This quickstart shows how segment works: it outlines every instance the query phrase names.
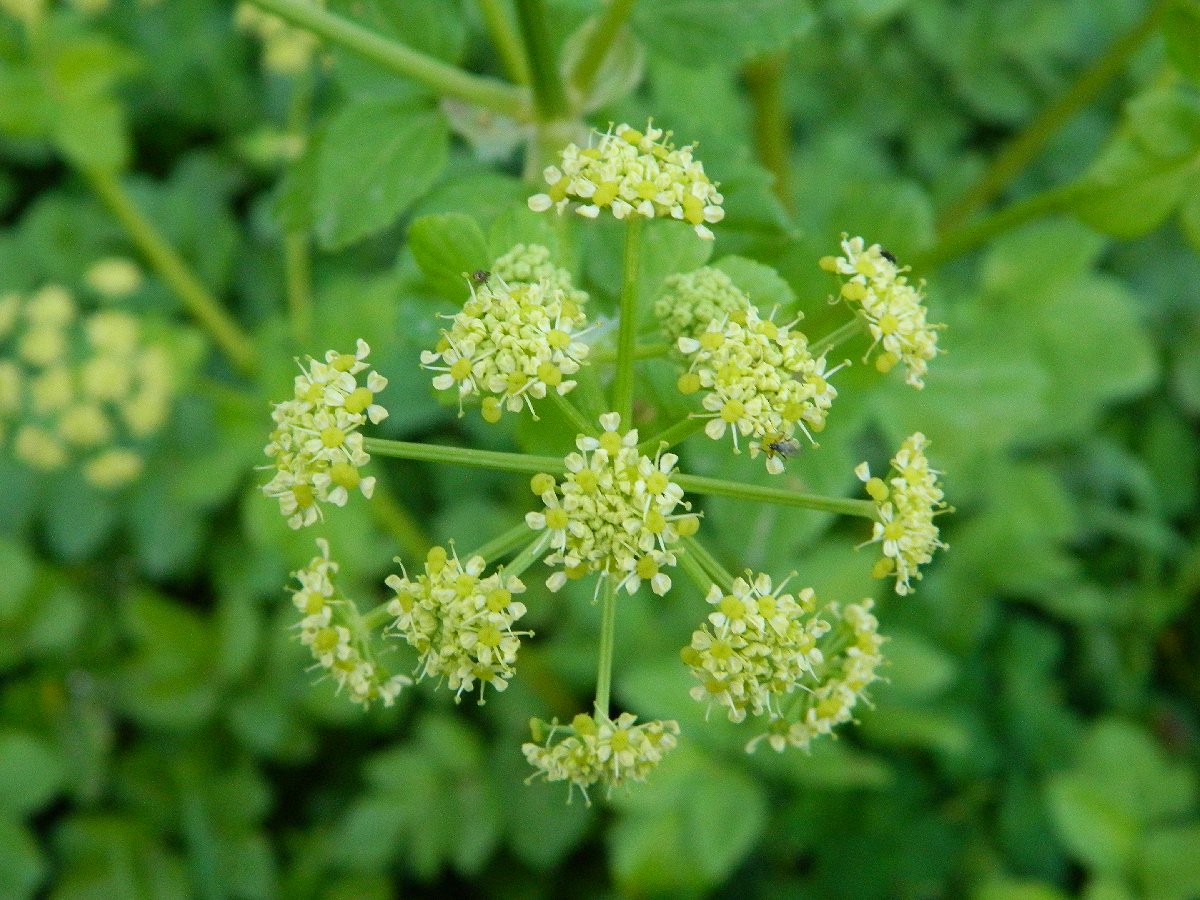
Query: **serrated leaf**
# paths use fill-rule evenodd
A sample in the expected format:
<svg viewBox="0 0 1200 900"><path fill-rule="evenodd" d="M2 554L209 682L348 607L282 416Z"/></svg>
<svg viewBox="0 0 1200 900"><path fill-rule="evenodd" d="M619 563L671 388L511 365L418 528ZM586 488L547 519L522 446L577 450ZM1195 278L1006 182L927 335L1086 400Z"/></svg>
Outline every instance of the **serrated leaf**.
<svg viewBox="0 0 1200 900"><path fill-rule="evenodd" d="M392 100L369 99L348 105L330 122L319 151L315 205L315 227L320 242L328 249L340 249L388 226L435 182L447 162L449 137L444 118L435 112Z"/></svg>

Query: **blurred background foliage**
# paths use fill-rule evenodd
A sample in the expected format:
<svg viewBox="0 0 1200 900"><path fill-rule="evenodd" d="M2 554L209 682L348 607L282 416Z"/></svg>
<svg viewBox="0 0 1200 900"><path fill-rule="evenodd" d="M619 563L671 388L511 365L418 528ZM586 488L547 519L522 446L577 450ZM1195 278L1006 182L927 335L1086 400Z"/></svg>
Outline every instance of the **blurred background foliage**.
<svg viewBox="0 0 1200 900"><path fill-rule="evenodd" d="M312 677L282 585L313 554L312 533L293 534L258 488L270 399L286 395L294 356L368 340L389 387L386 436L544 451L547 430L486 427L435 400L415 360L458 290L462 259L486 261L521 238L548 241L603 304L619 284L619 236L611 228L578 235L525 214L520 125L455 104L335 47L298 75L263 69L261 47L224 0L98 0L58 5L4 0L0 17L0 292L79 284L97 259L145 252L103 198L111 178L254 338L243 373L199 346L188 300L151 265L129 306L172 323L178 397L136 483L115 492L96 489L74 471L36 473L4 453L0 480L0 897L382 898L396 896L679 896L1155 900L1200 898L1200 622L1195 603L1200 582L1200 4L1110 0L639 0L588 115L595 124L653 118L699 150L728 199L713 258L736 255L776 268L782 281L743 260L725 262L762 296L804 311L810 335L834 321L818 260L845 230L881 242L926 278L945 349L920 394L857 366L844 373L823 446L789 469L799 486L848 493L860 458L878 465L908 432L925 431L957 514L940 520L950 546L909 599L886 595L851 548L864 535L818 514L710 501L703 533L730 565L790 571L828 599L880 594L888 669L860 723L805 754L742 753L745 735L691 703L678 653L703 611L691 586L622 602L614 691L623 709L680 720L687 740L646 785L588 809L557 786L527 785L519 748L530 715L571 715L590 695L597 614L580 596L550 596L531 577L529 643L511 690L480 707L423 687L366 716ZM474 547L516 521L529 505L523 478L380 459L383 498L335 512L324 527L360 597L378 599L395 553L411 562L429 540ZM439 59L498 76L502 65L474 0L329 0L329 8ZM670 271L702 264L707 248L652 228L648 292ZM597 0L548 0L551 39L569 55ZM691 471L756 480L758 468L693 441L683 451ZM309 243L314 244L312 322L285 313ZM640 412L670 419L673 380L653 371ZM1003 149L1031 134L1046 139L988 189ZM1083 83L1088 92L1056 120L1044 114Z"/></svg>

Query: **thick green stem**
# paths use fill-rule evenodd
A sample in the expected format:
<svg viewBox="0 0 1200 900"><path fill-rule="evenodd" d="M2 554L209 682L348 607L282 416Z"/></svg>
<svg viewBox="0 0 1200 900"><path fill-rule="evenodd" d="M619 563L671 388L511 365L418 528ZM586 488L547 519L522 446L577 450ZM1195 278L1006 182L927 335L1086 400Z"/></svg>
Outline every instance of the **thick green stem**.
<svg viewBox="0 0 1200 900"><path fill-rule="evenodd" d="M626 231L623 264L622 286L620 298L616 369L614 378L612 399L613 407L620 415L623 425L627 428L632 425L634 370L638 319L638 282L642 220L638 215L631 215L626 221Z"/></svg>
<svg viewBox="0 0 1200 900"><path fill-rule="evenodd" d="M671 349L671 345L664 342L656 342L636 345L633 351L634 359L646 359L657 358L667 355ZM588 360L595 365L614 362L618 357L615 349L602 348L595 351L589 355Z"/></svg>
<svg viewBox="0 0 1200 900"><path fill-rule="evenodd" d="M783 80L786 69L787 51L783 50L750 62L745 66L743 73L751 106L755 149L759 159L774 176L774 193L786 209L792 210L790 166L791 139L790 126L783 95Z"/></svg>
<svg viewBox="0 0 1200 900"><path fill-rule="evenodd" d="M544 473L560 476L565 470L562 458L537 456L432 444L426 444L367 437L364 440L364 449L369 453L388 457L465 466L528 474Z"/></svg>
<svg viewBox="0 0 1200 900"><path fill-rule="evenodd" d="M537 118L540 122L551 122L568 117L570 112L558 66L554 43L550 36L544 0L516 0L517 17L525 48Z"/></svg>
<svg viewBox="0 0 1200 900"><path fill-rule="evenodd" d="M685 572L703 595L707 595L714 581L695 555L685 549L682 553L678 554L679 565Z"/></svg>
<svg viewBox="0 0 1200 900"><path fill-rule="evenodd" d="M574 405L569 399L559 394L551 388L547 393L553 400L579 434L591 436L596 436L599 432L597 426L586 418Z"/></svg>
<svg viewBox="0 0 1200 900"><path fill-rule="evenodd" d="M581 98L587 98L594 79L602 67L609 52L629 17L636 0L610 0L603 14L588 36L587 41L570 75L570 82Z"/></svg>
<svg viewBox="0 0 1200 900"><path fill-rule="evenodd" d="M469 555L474 556L481 556L489 565L526 543L530 534L530 528L523 522L520 524L512 527L486 543Z"/></svg>
<svg viewBox="0 0 1200 900"><path fill-rule="evenodd" d="M540 534L527 543L527 547L508 564L503 567L503 572L506 577L519 577L544 554L549 544L549 534Z"/></svg>
<svg viewBox="0 0 1200 900"><path fill-rule="evenodd" d="M690 416L671 426L652 438L642 442L637 446L640 453L651 454L657 451L661 445L666 444L667 447L672 447L682 442L703 429L708 420L701 417Z"/></svg>
<svg viewBox="0 0 1200 900"><path fill-rule="evenodd" d="M864 332L866 323L862 318L856 315L849 321L809 346L809 352L815 358L819 358L845 341Z"/></svg>
<svg viewBox="0 0 1200 900"><path fill-rule="evenodd" d="M872 501L843 498L801 493L785 489L743 484L701 476L678 474L671 479L686 491L691 493L721 496L793 506L830 513L876 519L876 507Z"/></svg>
<svg viewBox="0 0 1200 900"><path fill-rule="evenodd" d="M348 19L329 12L304 0L248 0L256 6L365 58L392 72L422 83L440 95L454 97L523 121L532 119L526 91L494 79L471 74L378 34Z"/></svg>
<svg viewBox="0 0 1200 900"><path fill-rule="evenodd" d="M617 598L617 585L612 576L604 579L602 598L601 623L595 704L594 704L596 719L608 718L610 703L611 684L615 641L615 625Z"/></svg>
<svg viewBox="0 0 1200 900"><path fill-rule="evenodd" d="M208 290L174 248L165 240L137 207L115 174L106 170L82 169L81 173L104 203L125 228L131 240L149 264L177 296L187 311L208 333L233 366L244 373L253 373L259 364L257 350L251 338Z"/></svg>
<svg viewBox="0 0 1200 900"><path fill-rule="evenodd" d="M727 591L731 590L734 578L730 572L693 536L681 538L686 553L691 555L708 576L711 582L715 583Z"/></svg>
<svg viewBox="0 0 1200 900"><path fill-rule="evenodd" d="M507 75L517 85L528 85L530 78L529 72L520 37L513 26L506 4L498 0L477 0L490 35L498 50Z"/></svg>
<svg viewBox="0 0 1200 900"><path fill-rule="evenodd" d="M1114 43L1107 52L1082 73L1068 91L1047 107L999 152L978 182L957 202L941 215L938 231L946 231L954 228L1001 193L1024 168L1038 156L1055 133L1080 111L1095 99L1105 87L1124 67L1129 59L1158 28L1161 20L1175 0L1156 0L1142 20L1130 31Z"/></svg>
<svg viewBox="0 0 1200 900"><path fill-rule="evenodd" d="M400 502L383 482L377 480L374 492L368 506L378 523L388 530L397 543L403 553L418 559L422 558L431 545L431 540L406 507Z"/></svg>

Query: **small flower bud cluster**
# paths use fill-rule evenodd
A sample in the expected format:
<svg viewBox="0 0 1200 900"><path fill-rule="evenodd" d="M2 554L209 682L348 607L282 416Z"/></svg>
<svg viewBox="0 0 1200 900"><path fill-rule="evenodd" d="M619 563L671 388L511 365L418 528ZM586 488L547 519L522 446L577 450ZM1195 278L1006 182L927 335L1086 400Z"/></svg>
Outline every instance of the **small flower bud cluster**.
<svg viewBox="0 0 1200 900"><path fill-rule="evenodd" d="M128 312L109 308L82 315L71 292L59 285L48 285L28 296L12 293L0 298L0 445L10 441L13 455L27 465L45 471L59 470L76 460L86 480L101 489L116 489L133 481L142 471L143 457L134 445L156 433L167 421L174 390L171 361L165 346L147 341L138 318Z"/></svg>
<svg viewBox="0 0 1200 900"><path fill-rule="evenodd" d="M264 453L274 460L275 475L262 489L266 495L277 499L291 529L313 525L321 516L320 503L345 506L351 491L358 490L368 499L373 494L375 477L362 477L360 471L371 459L363 448L363 435L357 430L368 421L376 425L387 417L387 411L375 402L375 395L385 388L388 380L374 371L369 371L362 386L356 377L368 369L369 346L360 338L354 355L329 350L323 362L310 358L294 381L293 399L275 404L271 415L276 425Z"/></svg>
<svg viewBox="0 0 1200 900"><path fill-rule="evenodd" d="M526 407L533 413L533 399L543 399L551 389L564 396L577 385L567 377L578 372L588 354L588 346L577 339L587 324L584 312L571 293L549 281L507 284L496 278L497 284L471 285L471 297L454 317L435 350L421 352L421 365L439 373L433 379L433 386L440 391L457 387L460 416L465 397L482 396L481 414L486 421L496 423L504 411L517 412Z"/></svg>
<svg viewBox="0 0 1200 900"><path fill-rule="evenodd" d="M339 595L333 580L339 569L338 563L331 561L329 543L323 539L317 539L320 555L313 558L305 568L293 573L300 587L290 589L294 605L303 617L298 626L303 644L311 649L314 660L336 681L339 692L344 690L353 702L366 706L378 699L386 706L391 706L403 687L412 683L408 677L401 675L389 676L375 665L364 650L365 637L359 633L360 621L353 603Z"/></svg>
<svg viewBox="0 0 1200 900"><path fill-rule="evenodd" d="M503 692L512 677L521 637L533 634L528 631L513 631L513 624L526 613L526 606L512 597L525 591L525 586L516 576L505 576L502 570L483 578L484 558L475 555L464 563L440 546L430 550L424 565L425 573L410 581L407 574L389 576L385 583L396 593L387 610L397 631L420 655L418 680L428 677L445 678L457 701L479 683L481 704L486 686Z"/></svg>
<svg viewBox="0 0 1200 900"><path fill-rule="evenodd" d="M750 579L736 578L729 594L714 585L706 601L716 608L708 617L708 622L693 633L691 643L681 651L681 656L699 682L690 692L694 700L724 707L731 722L742 722L748 715L778 717L782 714L781 700L797 689L809 689L815 668L824 662L817 642L831 626L816 613L814 591L807 587L796 596L783 592L787 580L775 588L769 575L747 573Z"/></svg>
<svg viewBox="0 0 1200 900"><path fill-rule="evenodd" d="M735 285L726 273L717 268L705 266L688 273L671 275L665 280L663 290L655 304L655 313L661 329L670 343L675 344L680 337L698 337L714 321L723 321L727 315L748 310L751 304L748 296Z"/></svg>
<svg viewBox="0 0 1200 900"><path fill-rule="evenodd" d="M891 470L886 480L871 476L866 461L856 466L855 473L865 484L868 495L875 501L879 520L874 525L872 539L867 543L881 543L883 555L873 572L875 578L894 577L896 594L905 595L913 590L911 582L922 578L919 567L931 561L933 551L948 548L939 538L939 530L934 521L936 514L947 509L937 478L938 472L930 468L924 451L927 444L925 436L918 432L906 439L891 462Z"/></svg>
<svg viewBox="0 0 1200 900"><path fill-rule="evenodd" d="M243 2L238 5L235 15L235 23L245 31L253 33L263 42L263 66L270 71L286 75L294 75L305 71L310 65L319 45L317 38L310 32L290 25L281 19L263 11L249 3ZM318 7L325 7L324 0L308 0Z"/></svg>
<svg viewBox="0 0 1200 900"><path fill-rule="evenodd" d="M565 296L562 302L564 316L572 321L578 321L582 324L580 317L589 297L586 292L574 287L570 273L552 262L550 249L541 244L517 244L492 264L490 275L510 285L519 283L528 284L546 283L552 288L562 291Z"/></svg>
<svg viewBox="0 0 1200 900"><path fill-rule="evenodd" d="M672 580L661 568L677 564L672 548L680 537L696 533L699 518L689 514L675 514L676 506L691 507L683 501L683 490L670 479L678 459L675 454L658 452L653 460L637 451L638 431L619 434L620 416L612 412L599 417L603 430L599 438L579 435L576 442L580 452L565 456L566 473L560 483L544 473L534 477L530 486L546 505L542 511L528 513L525 520L531 529L549 531L551 551L545 563L564 567L549 578L546 585L553 591L561 589L567 580L598 571L601 578L617 578L617 586L635 594L644 579L658 595L666 594Z"/></svg>
<svg viewBox="0 0 1200 900"><path fill-rule="evenodd" d="M623 123L598 136L597 145L582 149L571 143L562 151L560 165L547 167L543 172L550 191L529 197L529 208L539 212L555 206L560 213L573 201L579 202L576 213L594 219L606 208L619 220L633 215L646 218L669 217L690 223L701 238L711 240L714 234L704 225L721 221L723 197L704 172L703 165L693 158L693 146L675 148L661 129L654 128L651 122L644 133Z"/></svg>
<svg viewBox="0 0 1200 900"><path fill-rule="evenodd" d="M841 297L861 311L874 341L868 355L877 347L883 346L874 363L880 372L890 371L898 362L906 366L906 383L919 389L923 387L929 361L937 355L937 334L944 326L927 323L922 283L913 287L904 273L909 269L898 267L893 258L876 243L866 248L864 238L843 236L841 243L844 257L826 256L819 263L827 271L849 277L841 289Z"/></svg>
<svg viewBox="0 0 1200 900"><path fill-rule="evenodd" d="M789 442L799 427L812 442L811 432L824 430L828 410L838 392L827 379L838 370L825 371L825 358L814 359L809 352L805 336L788 325L778 326L751 306L710 322L705 330L696 337L680 337L677 342L678 351L691 358L689 368L679 379L678 386L685 395L705 389L703 417L710 419L704 430L711 439L720 440L729 429L737 451L739 435L751 438L752 454L764 446ZM767 470L775 475L783 471L782 454L767 453Z"/></svg>
<svg viewBox="0 0 1200 900"><path fill-rule="evenodd" d="M531 778L542 777L548 782L569 781L572 787L578 787L589 802L588 788L599 782L606 783L609 791L630 781L642 782L668 751L677 746L678 722L657 720L635 724L637 716L623 712L615 722L603 716L595 717L582 713L575 716L570 726L552 725L544 744L532 742L523 745L524 756L536 771Z"/></svg>
<svg viewBox="0 0 1200 900"><path fill-rule="evenodd" d="M775 751L781 752L789 746L807 750L814 738L831 734L836 726L852 720L854 709L869 685L878 680L877 671L883 660L881 649L884 638L878 634L878 621L872 613L873 600L865 599L859 603L841 607L831 603L822 613L836 623L820 644L825 662L815 669L812 688L798 695L801 701L797 709L769 723L767 732L750 741L746 749L752 752L760 741L766 740Z"/></svg>

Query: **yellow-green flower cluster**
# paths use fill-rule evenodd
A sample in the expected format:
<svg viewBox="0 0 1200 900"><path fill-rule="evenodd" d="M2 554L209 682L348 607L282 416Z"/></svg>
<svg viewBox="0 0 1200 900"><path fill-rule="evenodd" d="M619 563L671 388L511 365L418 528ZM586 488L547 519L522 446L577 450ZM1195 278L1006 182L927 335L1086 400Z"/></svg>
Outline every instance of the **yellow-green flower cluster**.
<svg viewBox="0 0 1200 900"><path fill-rule="evenodd" d="M294 381L293 398L273 405L272 418L276 425L264 453L273 459L275 475L262 489L266 495L277 499L290 527L298 529L312 524L321 517L321 502L344 507L352 490L358 490L368 499L373 493L375 477L363 477L359 471L371 460L363 448L363 435L357 430L368 421L378 425L389 413L375 401L375 395L384 389L388 381L372 369L361 386L357 377L368 369L369 346L360 338L353 355L328 350L324 363L310 358Z"/></svg>
<svg viewBox="0 0 1200 900"><path fill-rule="evenodd" d="M526 522L532 530L549 532L551 553L544 558L548 565L563 567L549 578L546 585L553 591L561 589L569 578L579 578L593 572L616 580L616 589L635 593L644 579L655 593L663 596L671 586L671 577L661 569L677 564L673 548L680 537L696 533L699 518L688 513L675 513L680 504L686 510L682 489L671 480L678 457L660 450L652 459L637 450L638 433L635 428L622 436L617 412L600 416L603 431L598 438L580 435L575 443L580 452L565 456L566 472L561 482L546 474L535 475L530 485L545 505L543 511L527 513Z"/></svg>
<svg viewBox="0 0 1200 900"><path fill-rule="evenodd" d="M614 721L604 716L595 717L582 713L575 716L570 726L552 724L543 743L529 742L523 745L523 752L535 771L531 778L542 777L548 782L567 781L574 787L578 787L589 802L588 788L602 781L611 790L631 781L642 782L662 759L664 754L677 746L678 722L655 720L635 725L637 716L624 712ZM541 739L535 725L534 739Z"/></svg>
<svg viewBox="0 0 1200 900"><path fill-rule="evenodd" d="M366 706L376 700L381 700L385 706L390 706L404 686L411 684L411 679L402 675L390 676L371 661L360 619L353 603L339 594L333 580L340 566L330 558L330 546L324 539L317 539L320 554L312 559L307 566L292 574L300 586L290 589L294 605L303 617L298 626L302 643L309 648L316 663L336 681L339 692L344 690L353 702Z"/></svg>
<svg viewBox="0 0 1200 900"><path fill-rule="evenodd" d="M60 285L48 285L29 295L10 293L0 297L0 443L10 443L13 456L31 467L45 471L59 470L71 463L79 465L86 480L103 489L116 489L134 480L142 470L143 458L135 445L157 432L167 420L174 391L171 361L165 346L147 341L137 316L112 308L82 314L72 293Z"/></svg>
<svg viewBox="0 0 1200 900"><path fill-rule="evenodd" d="M927 444L925 436L918 432L905 439L892 462L887 480L871 476L866 461L855 468L856 475L865 483L867 493L876 503L878 519L874 526L871 542L881 544L883 555L872 574L879 578L895 576L895 592L904 596L913 590L911 582L922 578L919 567L931 561L933 552L948 546L939 540L939 530L934 521L936 514L947 509L937 478L938 472L930 468L924 451Z"/></svg>
<svg viewBox="0 0 1200 900"><path fill-rule="evenodd" d="M807 338L800 332L761 317L753 305L711 322L697 337L679 337L675 346L690 360L689 369L678 381L679 389L687 395L705 389L702 417L708 418L704 433L718 441L729 431L737 451L739 436L749 438L752 453L791 441L798 427L812 441L812 433L824 430L828 410L838 393L828 380L837 370L826 371L826 358L814 359L809 352ZM783 471L783 454L766 453L766 468L774 475Z"/></svg>
<svg viewBox="0 0 1200 900"><path fill-rule="evenodd" d="M702 239L713 239L713 234L705 225L721 221L723 197L705 173L702 163L693 158L693 146L674 147L662 130L649 123L644 133L623 123L603 134L596 133L595 146L581 148L572 143L563 150L559 165L546 167L543 174L550 191L529 197L529 207L535 211L544 211L554 206L561 213L572 201L577 202L576 213L594 219L606 208L619 220L633 215L645 218L668 217L688 222Z"/></svg>
<svg viewBox="0 0 1200 900"><path fill-rule="evenodd" d="M748 715L777 717L782 714L781 701L798 689L807 690L811 685L814 668L824 661L817 641L830 630L829 623L817 614L813 589L805 588L796 595L784 592L786 580L776 588L768 575L747 573L750 579L736 578L729 593L714 585L706 600L715 608L704 625L693 633L690 644L681 651L681 656L699 682L690 692L695 700L724 707L731 722L742 722Z"/></svg>
<svg viewBox="0 0 1200 900"><path fill-rule="evenodd" d="M807 750L814 738L831 734L835 727L852 719L854 710L870 685L878 679L877 671L883 660L881 649L884 639L878 632L878 621L872 612L873 600L865 599L859 603L846 605L830 604L821 614L834 622L832 629L821 641L822 662L814 667L811 686L797 694L798 705L768 724L768 730L750 741L746 750L751 751L764 739L779 753L790 746Z"/></svg>
<svg viewBox="0 0 1200 900"><path fill-rule="evenodd" d="M665 280L663 290L655 304L655 313L661 329L672 345L681 337L696 337L706 330L710 322L723 320L731 313L747 310L751 305L748 296L737 287L725 272L717 268L705 266L688 273L671 275Z"/></svg>
<svg viewBox="0 0 1200 900"><path fill-rule="evenodd" d="M542 244L518 244L493 262L489 275L511 285L519 283L528 284L546 283L552 288L562 291L565 295L564 303L566 315L573 320L582 314L583 308L589 298L588 294L573 285L570 273L564 268L555 265L551 258L551 251Z"/></svg>
<svg viewBox="0 0 1200 900"><path fill-rule="evenodd" d="M883 347L874 362L880 372L890 371L898 362L906 367L906 383L917 388L923 388L929 361L937 355L937 333L945 326L929 324L923 300L923 282L914 287L905 274L907 267L900 268L892 257L877 244L867 247L863 238L843 236L841 244L844 256L825 256L819 263L827 271L848 277L841 287L841 296L863 314L873 341L869 354L878 347Z"/></svg>
<svg viewBox="0 0 1200 900"><path fill-rule="evenodd" d="M534 416L533 400L545 398L550 390L566 396L577 384L568 377L578 372L588 353L588 346L577 339L586 327L586 315L572 293L550 281L506 283L497 278L477 287L471 284L471 295L442 337L434 351L423 351L420 358L423 367L440 373L433 378L433 386L439 390L457 389L460 415L465 398L482 396L481 413L486 422L498 422L504 410L516 413L527 407Z"/></svg>
<svg viewBox="0 0 1200 900"><path fill-rule="evenodd" d="M243 2L237 8L235 15L236 24L241 28L256 35L263 43L263 64L268 70L288 75L293 75L305 71L310 65L319 45L317 38L310 32L289 25L281 19L263 11L251 4ZM309 0L315 5L324 8L324 0Z"/></svg>
<svg viewBox="0 0 1200 900"><path fill-rule="evenodd" d="M525 614L526 606L512 597L525 591L525 586L516 576L506 576L502 570L482 578L486 561L477 555L463 562L440 546L430 549L424 565L425 573L410 581L408 574L389 576L385 583L396 593L387 609L395 628L420 655L418 680L428 677L444 678L457 699L480 683L480 704L487 685L502 692L511 680L521 637L533 632L513 630L513 624Z"/></svg>

